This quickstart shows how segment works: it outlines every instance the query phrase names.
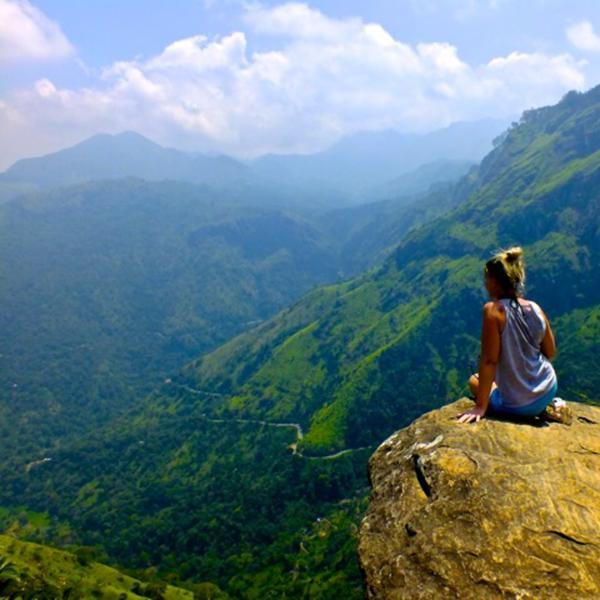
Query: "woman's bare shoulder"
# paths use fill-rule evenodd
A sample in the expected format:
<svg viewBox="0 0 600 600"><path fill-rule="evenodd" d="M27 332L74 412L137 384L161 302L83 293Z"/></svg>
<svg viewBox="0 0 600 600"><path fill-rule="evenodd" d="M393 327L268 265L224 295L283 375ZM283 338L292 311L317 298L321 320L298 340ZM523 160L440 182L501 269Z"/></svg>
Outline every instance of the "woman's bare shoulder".
<svg viewBox="0 0 600 600"><path fill-rule="evenodd" d="M483 309L484 316L490 318L503 319L505 315L505 309L503 303L499 300L493 300L485 303Z"/></svg>
<svg viewBox="0 0 600 600"><path fill-rule="evenodd" d="M484 311L500 310L504 311L504 306L501 300L490 300L485 303L483 307Z"/></svg>

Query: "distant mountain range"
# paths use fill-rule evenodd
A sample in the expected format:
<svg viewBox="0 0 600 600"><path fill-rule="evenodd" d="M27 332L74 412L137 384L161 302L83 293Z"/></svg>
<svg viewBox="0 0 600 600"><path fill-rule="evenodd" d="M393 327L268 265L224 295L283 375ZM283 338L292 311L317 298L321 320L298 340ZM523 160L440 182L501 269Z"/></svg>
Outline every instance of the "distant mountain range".
<svg viewBox="0 0 600 600"><path fill-rule="evenodd" d="M469 164L477 162L492 147L492 140L506 128L508 121L490 119L477 122L456 123L444 129L423 135L410 135L389 131L362 133L343 139L325 151L308 155L267 155L251 161L242 162L226 156L211 156L189 153L163 147L134 132L126 132L116 135L98 134L74 146L45 156L20 160L0 175L0 201L11 199L24 192L76 184L93 180L135 177L150 181L173 180L204 184L214 188L225 189L236 198L256 203L268 201L278 206L291 205L327 208L373 199L392 193L396 195L426 190L422 182L432 183ZM406 187L401 177L429 163L438 165L417 176L410 174Z"/></svg>
<svg viewBox="0 0 600 600"><path fill-rule="evenodd" d="M210 185L220 185L225 181L240 182L249 176L249 169L234 159L224 156L210 157L162 147L138 133L128 131L117 135L97 134L69 148L40 157L20 160L0 175L0 181L8 183L30 183L42 188L71 185L93 180L135 177L151 181L170 179L194 183L204 183Z"/></svg>
<svg viewBox="0 0 600 600"><path fill-rule="evenodd" d="M248 164L267 181L285 181L292 182L306 189L320 188L339 191L346 194L356 202L372 195L372 190L393 182L401 176L430 163L451 162L461 161L471 163L479 162L484 155L492 149L492 141L509 126L510 120L487 119L474 122L459 122L427 134L402 134L392 130L359 133L344 138L324 151L309 155L265 155ZM406 193L406 189L402 188L402 193Z"/></svg>

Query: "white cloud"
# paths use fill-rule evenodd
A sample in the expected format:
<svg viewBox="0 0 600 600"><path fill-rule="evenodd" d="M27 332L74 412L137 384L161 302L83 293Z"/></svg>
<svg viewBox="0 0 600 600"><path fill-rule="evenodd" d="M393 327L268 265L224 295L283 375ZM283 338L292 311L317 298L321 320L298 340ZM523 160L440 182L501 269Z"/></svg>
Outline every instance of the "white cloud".
<svg viewBox="0 0 600 600"><path fill-rule="evenodd" d="M428 14L445 13L455 20L460 22L464 22L491 11L495 11L499 10L506 5L513 3L515 0L409 0L412 10L418 14Z"/></svg>
<svg viewBox="0 0 600 600"><path fill-rule="evenodd" d="M589 21L581 21L567 28L567 36L570 42L576 47L581 50L595 52L600 52L600 37L595 32L592 25Z"/></svg>
<svg viewBox="0 0 600 600"><path fill-rule="evenodd" d="M303 3L291 2L270 8L259 5L248 5L245 17L246 23L256 32L264 34L291 37L296 39L333 40L342 41L346 35L354 35L362 29L363 25L362 20L356 17L342 20L329 18L316 10Z"/></svg>
<svg viewBox="0 0 600 600"><path fill-rule="evenodd" d="M585 84L585 79L582 69L588 62L584 60L575 60L570 54L561 54L550 57L539 52L531 53L512 52L508 56L495 58L488 63L487 68L488 73L501 77L506 85L527 86L533 91L537 88L551 87L554 80L567 89L576 89L581 90Z"/></svg>
<svg viewBox="0 0 600 600"><path fill-rule="evenodd" d="M457 47L445 42L419 43L414 47L395 38L381 26L356 18L340 20L331 18L301 3L290 3L271 8L252 6L245 13L246 32L239 31L214 39L199 35L176 41L148 60L120 61L105 69L94 88L61 89L45 78L29 89L13 91L0 102L0 146L7 154L0 156L1 165L18 156L11 143L18 137L21 156L27 144L38 153L74 142L95 132L134 129L162 143L190 149L252 156L267 152L312 152L334 142L339 136L361 130L392 128L407 131L425 131L457 121L492 116L510 116L525 109L555 102L569 89L584 89L586 61L578 61L568 54L553 55L515 52L472 66L461 59ZM274 36L274 50L249 52L247 35L261 35L266 42Z"/></svg>
<svg viewBox="0 0 600 600"><path fill-rule="evenodd" d="M13 64L29 61L61 59L74 53L74 49L60 28L58 24L51 20L41 11L26 0L0 0L0 65Z"/></svg>

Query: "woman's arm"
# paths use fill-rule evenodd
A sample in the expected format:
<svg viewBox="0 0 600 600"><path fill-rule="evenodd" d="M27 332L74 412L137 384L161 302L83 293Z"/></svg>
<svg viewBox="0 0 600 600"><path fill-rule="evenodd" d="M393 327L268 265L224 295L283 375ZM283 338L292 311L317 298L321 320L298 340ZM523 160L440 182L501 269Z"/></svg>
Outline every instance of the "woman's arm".
<svg viewBox="0 0 600 600"><path fill-rule="evenodd" d="M475 407L472 409L461 414L458 418L459 422L479 421L484 415L487 410L489 403L489 397L495 376L497 363L498 363L500 352L500 342L499 321L496 307L493 302L487 302L483 309L483 317L481 337L481 349L479 369L479 383Z"/></svg>
<svg viewBox="0 0 600 600"><path fill-rule="evenodd" d="M545 334L542 340L540 349L543 354L550 360L555 357L556 351L556 347L554 335L547 317L541 308L540 309L541 311L546 323Z"/></svg>

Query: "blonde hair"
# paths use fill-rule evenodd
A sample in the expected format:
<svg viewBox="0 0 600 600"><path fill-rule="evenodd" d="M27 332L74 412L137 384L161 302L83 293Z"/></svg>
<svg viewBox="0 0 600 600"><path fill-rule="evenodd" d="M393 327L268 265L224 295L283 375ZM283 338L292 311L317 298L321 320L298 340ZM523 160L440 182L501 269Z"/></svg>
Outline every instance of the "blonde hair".
<svg viewBox="0 0 600 600"><path fill-rule="evenodd" d="M497 281L507 294L515 296L523 294L525 279L525 268L523 254L523 250L521 246L514 246L507 249L498 251L494 256L487 261L485 267L485 273Z"/></svg>

